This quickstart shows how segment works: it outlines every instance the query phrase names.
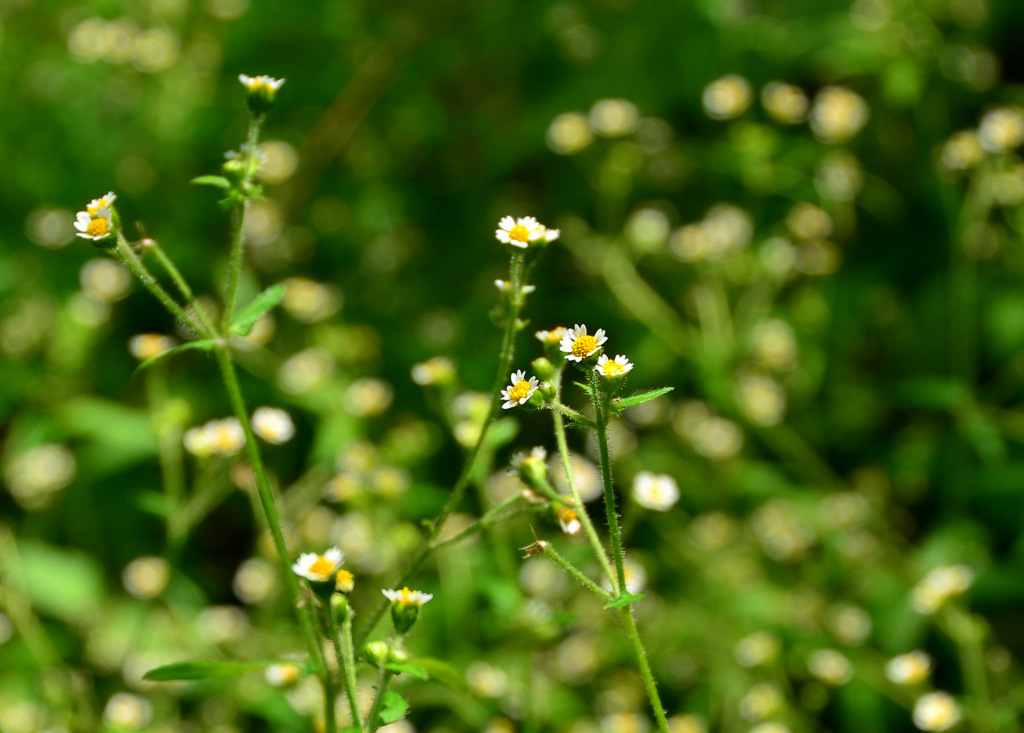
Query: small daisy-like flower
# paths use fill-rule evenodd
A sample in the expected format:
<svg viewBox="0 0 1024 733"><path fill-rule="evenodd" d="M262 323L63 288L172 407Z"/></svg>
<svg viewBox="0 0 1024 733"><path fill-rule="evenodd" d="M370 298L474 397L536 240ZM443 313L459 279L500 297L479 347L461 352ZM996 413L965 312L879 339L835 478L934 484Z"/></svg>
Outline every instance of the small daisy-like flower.
<svg viewBox="0 0 1024 733"><path fill-rule="evenodd" d="M595 369L601 376L608 377L616 377L624 375L633 369L634 365L623 355L617 355L614 360L609 359L606 354L602 354L599 359Z"/></svg>
<svg viewBox="0 0 1024 733"><path fill-rule="evenodd" d="M507 389L502 390L501 396L506 402L502 405L503 409L508 409L526 403L532 396L539 386L537 378L532 376L527 380L525 371L520 370L510 375L511 383Z"/></svg>
<svg viewBox="0 0 1024 733"><path fill-rule="evenodd" d="M558 230L553 230L554 235L551 239L547 238L547 229L533 217L526 217L515 219L509 215L500 220L499 227L495 233L496 238L502 243L525 249L529 246L530 242L536 242L541 240L552 241L558 236Z"/></svg>
<svg viewBox="0 0 1024 733"><path fill-rule="evenodd" d="M116 199L116 194L112 191L105 195L97 199L93 199L86 207L86 212L91 216L97 216L99 211L102 209L110 209L110 208Z"/></svg>
<svg viewBox="0 0 1024 733"><path fill-rule="evenodd" d="M301 668L298 664L288 663L274 664L267 667L264 672L264 676L267 682L276 687L280 687L292 684L300 678L301 674Z"/></svg>
<svg viewBox="0 0 1024 733"><path fill-rule="evenodd" d="M418 609L433 598L432 594L416 590L411 590L407 587L400 590L396 589L382 589L383 595L395 605L407 607L414 606Z"/></svg>
<svg viewBox="0 0 1024 733"><path fill-rule="evenodd" d="M913 721L918 728L925 731L941 731L949 729L959 722L962 716L960 708L954 698L947 693L941 691L925 694L916 701L913 711Z"/></svg>
<svg viewBox="0 0 1024 733"><path fill-rule="evenodd" d="M574 509L568 506L562 506L555 509L555 513L559 523L564 533L571 535L577 535L582 526Z"/></svg>
<svg viewBox="0 0 1024 733"><path fill-rule="evenodd" d="M321 583L333 579L340 569L343 559L343 554L340 548L336 546L328 549L323 555L315 553L303 553L292 566L293 573L313 582Z"/></svg>
<svg viewBox="0 0 1024 733"><path fill-rule="evenodd" d="M259 75L252 77L241 73L238 78L249 93L268 91L275 94L281 87L285 83L285 79L276 79L267 75Z"/></svg>
<svg viewBox="0 0 1024 733"><path fill-rule="evenodd" d="M261 407L254 411L251 420L252 429L257 435L272 444L279 445L288 441L294 436L295 430L294 424L289 414L285 411L277 408Z"/></svg>
<svg viewBox="0 0 1024 733"><path fill-rule="evenodd" d="M237 418L230 417L219 420L213 420L199 427L192 428L186 431L183 437L183 444L190 453L200 457L212 455L230 456L240 452L245 443L245 435L242 427Z"/></svg>
<svg viewBox="0 0 1024 733"><path fill-rule="evenodd" d="M895 657L888 661L885 667L885 673L887 678L894 683L902 685L910 685L924 680L932 670L932 657L922 650L916 650Z"/></svg>
<svg viewBox="0 0 1024 733"><path fill-rule="evenodd" d="M106 239L113 233L112 214L108 207L97 209L94 214L84 210L77 213L74 226L77 231L77 236L95 241Z"/></svg>
<svg viewBox="0 0 1024 733"><path fill-rule="evenodd" d="M566 329L563 327L559 326L549 331L546 330L535 332L535 337L545 345L558 344L564 336Z"/></svg>
<svg viewBox="0 0 1024 733"><path fill-rule="evenodd" d="M670 476L646 471L642 471L635 476L632 489L634 499L643 507L657 511L667 511L679 500L679 490L676 481Z"/></svg>
<svg viewBox="0 0 1024 733"><path fill-rule="evenodd" d="M603 329L599 329L592 335L588 334L587 326L578 324L573 329L567 329L561 340L560 350L566 353L566 360L580 362L597 352L607 340Z"/></svg>
<svg viewBox="0 0 1024 733"><path fill-rule="evenodd" d="M511 289L511 284L507 281L499 279L495 279L494 283L497 289L503 294L509 292ZM523 294L529 294L536 291L536 286L527 284L522 286L521 290Z"/></svg>

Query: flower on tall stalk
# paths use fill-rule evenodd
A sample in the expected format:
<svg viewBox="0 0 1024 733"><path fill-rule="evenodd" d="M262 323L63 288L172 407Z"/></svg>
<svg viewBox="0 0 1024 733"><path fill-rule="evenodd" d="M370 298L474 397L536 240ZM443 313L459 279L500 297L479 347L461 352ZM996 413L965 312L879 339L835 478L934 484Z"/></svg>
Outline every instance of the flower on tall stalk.
<svg viewBox="0 0 1024 733"><path fill-rule="evenodd" d="M596 353L607 340L604 329L599 329L592 335L588 334L587 326L578 324L574 328L566 330L560 344L560 350L566 354L566 360L580 362Z"/></svg>
<svg viewBox="0 0 1024 733"><path fill-rule="evenodd" d="M275 100L277 92L285 82L285 79L277 79L264 74L252 77L241 73L238 78L247 91L247 103L251 111L256 114L262 113L271 107Z"/></svg>
<svg viewBox="0 0 1024 733"><path fill-rule="evenodd" d="M311 553L303 553L292 566L293 573L313 582L322 583L332 580L340 569L343 559L343 554L340 548L335 546L328 549L323 554Z"/></svg>
<svg viewBox="0 0 1024 733"><path fill-rule="evenodd" d="M504 216L499 223L499 227L495 233L496 238L502 243L524 249L528 248L531 242L544 243L549 243L556 240L560 235L560 230L550 230L540 223L533 217L524 217L517 219L510 216Z"/></svg>
<svg viewBox="0 0 1024 733"><path fill-rule="evenodd" d="M77 212L74 226L77 231L77 236L94 241L101 241L111 236L114 232L114 225L113 204L116 199L116 194L109 192L104 196L91 200L84 211Z"/></svg>
<svg viewBox="0 0 1024 733"><path fill-rule="evenodd" d="M433 598L432 594L415 590L411 591L407 586L401 589L386 589L382 590L383 595L391 602L391 616L396 631L401 634L407 633L417 619L422 606Z"/></svg>
<svg viewBox="0 0 1024 733"><path fill-rule="evenodd" d="M525 371L520 370L511 374L510 377L511 383L507 389L502 390L501 395L502 399L506 400L502 407L508 409L525 403L531 398L538 388L539 384L537 378L532 376L527 380Z"/></svg>

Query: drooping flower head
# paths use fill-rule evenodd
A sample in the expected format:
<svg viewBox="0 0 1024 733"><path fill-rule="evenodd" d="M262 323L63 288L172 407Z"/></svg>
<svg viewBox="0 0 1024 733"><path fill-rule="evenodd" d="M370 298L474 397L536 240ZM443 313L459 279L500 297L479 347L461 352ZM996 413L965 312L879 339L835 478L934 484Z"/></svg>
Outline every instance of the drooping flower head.
<svg viewBox="0 0 1024 733"><path fill-rule="evenodd" d="M566 354L566 360L580 362L596 353L607 340L603 329L599 329L592 335L588 334L587 326L578 324L574 328L566 330L560 344L560 350Z"/></svg>
<svg viewBox="0 0 1024 733"><path fill-rule="evenodd" d="M343 559L343 554L340 548L335 546L328 549L323 554L311 553L303 553L292 566L293 573L316 583L322 583L332 580L340 569Z"/></svg>
<svg viewBox="0 0 1024 733"><path fill-rule="evenodd" d="M502 399L506 400L502 407L506 409L526 403L533 395L539 387L538 379L532 376L527 380L525 371L520 370L510 375L511 383L507 389L502 390L501 395Z"/></svg>
<svg viewBox="0 0 1024 733"><path fill-rule="evenodd" d="M528 248L531 242L548 243L556 240L560 235L560 230L550 230L540 223L533 217L524 217L517 219L507 215L500 220L499 227L495 233L496 238L502 243L524 249Z"/></svg>

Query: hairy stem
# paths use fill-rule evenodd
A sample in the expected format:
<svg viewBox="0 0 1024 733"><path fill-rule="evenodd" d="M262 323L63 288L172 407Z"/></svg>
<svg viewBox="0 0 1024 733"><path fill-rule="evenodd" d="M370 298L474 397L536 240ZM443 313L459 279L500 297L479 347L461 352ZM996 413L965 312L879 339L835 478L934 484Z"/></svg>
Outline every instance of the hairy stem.
<svg viewBox="0 0 1024 733"><path fill-rule="evenodd" d="M256 147L259 137L259 132L265 118L263 114L251 116L247 137L242 182L238 185L244 197L232 207L231 251L222 322L222 330L226 333L230 327L236 303L238 281L240 277L244 247L244 221L249 203L248 191L251 186L256 170Z"/></svg>
<svg viewBox="0 0 1024 733"><path fill-rule="evenodd" d="M596 432L598 437L600 461L605 506L619 591L626 591L624 563L619 521L613 487L607 436L608 422L607 408L602 401L602 395L596 372L592 369L588 369L588 377L591 388L597 426Z"/></svg>

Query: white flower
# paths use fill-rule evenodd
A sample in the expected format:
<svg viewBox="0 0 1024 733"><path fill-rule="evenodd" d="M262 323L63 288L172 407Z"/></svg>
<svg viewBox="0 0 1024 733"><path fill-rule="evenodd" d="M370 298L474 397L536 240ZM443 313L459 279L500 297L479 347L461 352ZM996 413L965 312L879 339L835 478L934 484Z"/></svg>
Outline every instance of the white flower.
<svg viewBox="0 0 1024 733"><path fill-rule="evenodd" d="M577 324L574 328L566 330L560 344L560 350L566 353L566 360L579 362L597 352L607 340L603 329L598 329L593 335L589 335L586 326Z"/></svg>
<svg viewBox="0 0 1024 733"><path fill-rule="evenodd" d="M718 120L730 119L739 116L749 107L752 97L752 89L750 83L743 77L735 74L731 74L711 82L705 89L702 96L703 105L706 114L713 119Z"/></svg>
<svg viewBox="0 0 1024 733"><path fill-rule="evenodd" d="M255 410L251 419L251 425L254 432L260 437L272 444L279 445L288 441L294 436L295 430L294 424L289 414L285 411L277 408L261 407Z"/></svg>
<svg viewBox="0 0 1024 733"><path fill-rule="evenodd" d="M917 700L914 706L913 715L914 724L920 729L926 731L942 731L950 728L960 721L961 717L960 708L952 696L944 692L933 692L924 695Z"/></svg>
<svg viewBox="0 0 1024 733"><path fill-rule="evenodd" d="M973 571L964 564L936 567L926 575L913 590L911 598L913 608L919 613L927 615L933 613L951 597L963 594L972 586L974 577Z"/></svg>
<svg viewBox="0 0 1024 733"><path fill-rule="evenodd" d="M658 511L668 511L678 500L680 495L676 481L670 476L646 471L642 471L635 476L632 489L633 497L637 503L646 508Z"/></svg>
<svg viewBox="0 0 1024 733"><path fill-rule="evenodd" d="M81 211L77 213L74 226L77 231L77 236L95 241L99 241L108 237L112 234L112 214L110 208L105 207L97 209L94 214L87 211Z"/></svg>
<svg viewBox="0 0 1024 733"><path fill-rule="evenodd" d="M599 374L605 377L614 377L621 376L631 371L634 365L623 355L617 355L614 360L609 359L606 354L602 354L599 359L595 369Z"/></svg>
<svg viewBox="0 0 1024 733"><path fill-rule="evenodd" d="M996 153L1009 151L1021 145L1024 140L1024 117L1018 109L1004 107L991 110L983 116L978 129L978 140L984 149Z"/></svg>
<svg viewBox="0 0 1024 733"><path fill-rule="evenodd" d="M116 199L116 194L112 191L105 195L97 199L93 199L86 207L86 212L91 216L96 216L101 209L110 209L110 208Z"/></svg>
<svg viewBox="0 0 1024 733"><path fill-rule="evenodd" d="M506 402L502 405L503 409L508 409L517 405L521 405L527 402L532 396L539 386L537 378L532 376L527 381L525 371L520 370L510 375L511 383L507 389L502 390L501 396Z"/></svg>
<svg viewBox="0 0 1024 733"><path fill-rule="evenodd" d="M240 74L238 78L245 87L248 92L252 93L265 90L276 93L281 87L285 83L285 79L276 79L267 75L260 75L253 77L244 74Z"/></svg>
<svg viewBox="0 0 1024 733"><path fill-rule="evenodd" d="M215 455L227 456L236 454L242 449L245 443L245 433L240 423L234 416L218 420L213 420L199 427L192 428L186 431L183 437L184 447L191 453L200 457Z"/></svg>
<svg viewBox="0 0 1024 733"><path fill-rule="evenodd" d="M290 663L268 665L264 671L264 676L267 682L276 687L288 685L298 680L301 675L301 668L298 664Z"/></svg>
<svg viewBox="0 0 1024 733"><path fill-rule="evenodd" d="M849 682L853 675L853 669L848 659L838 651L830 649L820 649L811 653L807 661L810 672L819 679L829 684L839 686Z"/></svg>
<svg viewBox="0 0 1024 733"><path fill-rule="evenodd" d="M146 334L140 334L132 337L129 342L129 351L132 356L140 360L144 360L152 358L170 349L175 347L176 343L171 337L161 334L150 333Z"/></svg>
<svg viewBox="0 0 1024 733"><path fill-rule="evenodd" d="M416 590L411 591L406 587L400 590L396 589L383 589L382 592L384 596L394 604L401 606L407 606L414 605L419 608L432 599L434 595Z"/></svg>
<svg viewBox="0 0 1024 733"><path fill-rule="evenodd" d="M810 115L810 126L815 136L827 143L843 142L857 134L867 122L869 115L869 108L863 98L848 89L838 86L828 86L821 90L816 97Z"/></svg>
<svg viewBox="0 0 1024 733"><path fill-rule="evenodd" d="M343 554L340 548L336 546L330 548L322 555L315 553L303 553L296 562L292 565L292 569L295 574L314 582L325 582L333 579L343 562Z"/></svg>
<svg viewBox="0 0 1024 733"><path fill-rule="evenodd" d="M566 329L563 327L559 326L549 331L546 330L535 332L535 337L544 344L557 344L564 336Z"/></svg>
<svg viewBox="0 0 1024 733"><path fill-rule="evenodd" d="M494 283L497 289L503 294L509 292L511 289L511 284L507 281L499 279L495 279ZM529 294L536 291L536 286L527 284L521 287L521 292L524 294Z"/></svg>
<svg viewBox="0 0 1024 733"><path fill-rule="evenodd" d="M888 661L885 668L886 677L891 681L897 684L904 685L913 684L921 681L927 677L932 668L932 659L927 653L921 650L916 650L911 652L897 656Z"/></svg>
<svg viewBox="0 0 1024 733"><path fill-rule="evenodd" d="M576 535L580 530L582 526L577 514L573 507L567 506L560 506L555 508L555 513L563 532L569 535Z"/></svg>
<svg viewBox="0 0 1024 733"><path fill-rule="evenodd" d="M496 238L503 243L524 249L528 247L530 242L534 242L542 240L549 242L558 238L559 230L554 230L549 234L548 230L533 217L526 217L515 219L510 216L506 216L499 221L499 228L495 233Z"/></svg>

